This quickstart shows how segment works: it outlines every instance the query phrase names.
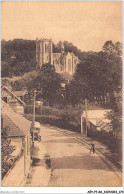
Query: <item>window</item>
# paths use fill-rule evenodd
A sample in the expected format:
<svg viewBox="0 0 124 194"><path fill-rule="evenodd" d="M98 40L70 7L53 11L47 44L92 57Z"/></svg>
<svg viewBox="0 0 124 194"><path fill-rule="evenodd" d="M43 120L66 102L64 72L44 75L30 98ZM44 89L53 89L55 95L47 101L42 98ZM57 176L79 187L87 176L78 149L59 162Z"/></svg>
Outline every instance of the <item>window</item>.
<svg viewBox="0 0 124 194"><path fill-rule="evenodd" d="M45 53L47 49L46 43L45 46Z"/></svg>
<svg viewBox="0 0 124 194"><path fill-rule="evenodd" d="M68 72L71 72L71 61L72 60L68 59Z"/></svg>

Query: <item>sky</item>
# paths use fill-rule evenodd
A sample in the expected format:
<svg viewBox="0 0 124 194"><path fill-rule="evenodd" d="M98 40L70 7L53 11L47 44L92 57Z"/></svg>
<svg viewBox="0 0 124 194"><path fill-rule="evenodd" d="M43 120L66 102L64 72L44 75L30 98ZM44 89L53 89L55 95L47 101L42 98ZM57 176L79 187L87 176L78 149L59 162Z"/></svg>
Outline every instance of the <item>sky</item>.
<svg viewBox="0 0 124 194"><path fill-rule="evenodd" d="M107 40L112 40L114 43L118 41L122 42L122 2L112 1L76 1L52 1L17 1L10 1L6 2L2 2L1 9L1 39L9 40L13 40L15 38L29 39L34 40L38 37L39 38L51 38L55 44L59 41L65 41L72 42L76 46L83 51L101 51L102 47Z"/></svg>

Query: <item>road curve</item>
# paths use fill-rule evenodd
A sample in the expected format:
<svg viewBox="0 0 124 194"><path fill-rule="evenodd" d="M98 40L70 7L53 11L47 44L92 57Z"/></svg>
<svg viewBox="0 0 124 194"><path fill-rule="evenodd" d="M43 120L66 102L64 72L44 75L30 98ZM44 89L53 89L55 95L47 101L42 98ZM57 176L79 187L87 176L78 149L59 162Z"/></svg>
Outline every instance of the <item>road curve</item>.
<svg viewBox="0 0 124 194"><path fill-rule="evenodd" d="M42 142L47 150L50 156L52 163L53 170L52 175L49 182L49 186L52 187L117 187L122 186L122 182L121 181L114 172L111 167L106 164L105 161L96 154L89 154L89 150L81 143L77 141L74 137L68 136L67 136L59 131L55 130L52 128L45 126L41 126L41 130Z"/></svg>

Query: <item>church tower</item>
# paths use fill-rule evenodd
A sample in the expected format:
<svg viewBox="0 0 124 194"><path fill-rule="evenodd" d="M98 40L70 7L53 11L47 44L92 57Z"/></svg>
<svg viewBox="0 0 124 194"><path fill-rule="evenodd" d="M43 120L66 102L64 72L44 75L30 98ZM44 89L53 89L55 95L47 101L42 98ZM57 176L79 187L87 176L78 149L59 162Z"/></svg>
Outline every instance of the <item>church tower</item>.
<svg viewBox="0 0 124 194"><path fill-rule="evenodd" d="M48 63L53 64L53 55L52 44L52 40L50 39L51 40L47 39L36 39L36 56L37 66L41 68L43 64Z"/></svg>

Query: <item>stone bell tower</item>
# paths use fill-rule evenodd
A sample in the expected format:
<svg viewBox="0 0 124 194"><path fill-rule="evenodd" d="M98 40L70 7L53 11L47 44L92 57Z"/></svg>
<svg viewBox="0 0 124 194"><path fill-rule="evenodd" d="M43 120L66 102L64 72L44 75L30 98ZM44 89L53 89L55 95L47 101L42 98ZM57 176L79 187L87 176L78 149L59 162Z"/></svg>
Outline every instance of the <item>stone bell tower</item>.
<svg viewBox="0 0 124 194"><path fill-rule="evenodd" d="M41 68L43 64L48 63L53 64L53 55L52 44L52 40L50 39L36 39L36 56L37 66Z"/></svg>

